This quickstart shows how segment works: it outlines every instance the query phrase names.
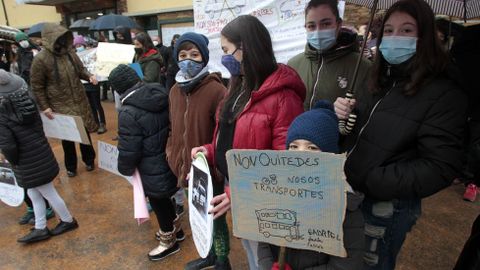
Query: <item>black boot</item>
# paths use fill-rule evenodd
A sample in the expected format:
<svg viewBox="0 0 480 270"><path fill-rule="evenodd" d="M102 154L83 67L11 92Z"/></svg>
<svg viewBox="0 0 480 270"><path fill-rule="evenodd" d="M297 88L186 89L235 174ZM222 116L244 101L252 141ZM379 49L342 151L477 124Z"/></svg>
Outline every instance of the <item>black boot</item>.
<svg viewBox="0 0 480 270"><path fill-rule="evenodd" d="M210 252L206 258L201 258L188 262L185 267L185 270L194 270L209 269L213 268L216 264L216 256L211 250Z"/></svg>
<svg viewBox="0 0 480 270"><path fill-rule="evenodd" d="M17 238L17 242L24 243L31 243L39 241L45 240L51 237L50 233L47 227L44 229L32 229L30 233L18 239Z"/></svg>
<svg viewBox="0 0 480 270"><path fill-rule="evenodd" d="M227 259L226 261L221 261L217 260L215 263L215 265L214 269L217 270L232 270L231 265L228 258Z"/></svg>
<svg viewBox="0 0 480 270"><path fill-rule="evenodd" d="M68 222L60 221L60 223L52 230L51 231L51 235L59 235L74 229L78 228L79 226L76 220L74 218L72 222Z"/></svg>

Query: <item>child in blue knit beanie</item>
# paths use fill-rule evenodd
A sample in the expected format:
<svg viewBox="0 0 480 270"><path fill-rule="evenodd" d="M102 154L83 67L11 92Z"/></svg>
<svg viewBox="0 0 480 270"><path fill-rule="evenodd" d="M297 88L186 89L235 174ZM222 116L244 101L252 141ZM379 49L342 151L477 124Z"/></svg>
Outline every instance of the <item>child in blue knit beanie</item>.
<svg viewBox="0 0 480 270"><path fill-rule="evenodd" d="M362 213L359 207L363 199L363 194L349 192L347 195L347 209L343 226L344 232L344 245L347 251L347 257L343 258L313 251L288 248L286 250L286 269L312 269L320 266L329 269L361 269L363 265L364 243L364 222ZM338 153L339 149L338 145L339 141L338 124L338 120L331 103L322 100L317 103L313 109L298 116L291 124L288 130L286 142L287 149L293 151L318 151L334 153ZM280 248L276 246L265 243L259 243L258 252L259 268L263 270L278 269L278 256Z"/></svg>

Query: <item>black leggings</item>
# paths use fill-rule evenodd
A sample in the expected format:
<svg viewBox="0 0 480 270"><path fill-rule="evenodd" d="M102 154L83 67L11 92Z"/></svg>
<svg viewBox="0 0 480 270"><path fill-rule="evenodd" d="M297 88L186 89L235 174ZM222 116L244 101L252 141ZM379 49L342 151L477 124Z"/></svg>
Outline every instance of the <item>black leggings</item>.
<svg viewBox="0 0 480 270"><path fill-rule="evenodd" d="M103 108L101 104L100 96L100 92L99 85L96 86L92 85L85 86L89 88L94 88L97 90L90 91L86 91L86 94L89 101L89 103L91 107L94 119L98 125L99 123L105 124L105 116Z"/></svg>
<svg viewBox="0 0 480 270"><path fill-rule="evenodd" d="M77 168L77 156L75 142L70 141L62 140L62 145L64 152L64 158L65 166L68 171L76 172ZM92 141L90 135L87 130L87 135L91 145L80 144L80 149L82 157L82 161L87 165L94 165L94 161L96 156L95 151L92 145Z"/></svg>
<svg viewBox="0 0 480 270"><path fill-rule="evenodd" d="M176 216L175 209L173 204L170 198L158 198L148 197L151 206L157 218L160 228L164 232L169 232L173 231L173 222Z"/></svg>

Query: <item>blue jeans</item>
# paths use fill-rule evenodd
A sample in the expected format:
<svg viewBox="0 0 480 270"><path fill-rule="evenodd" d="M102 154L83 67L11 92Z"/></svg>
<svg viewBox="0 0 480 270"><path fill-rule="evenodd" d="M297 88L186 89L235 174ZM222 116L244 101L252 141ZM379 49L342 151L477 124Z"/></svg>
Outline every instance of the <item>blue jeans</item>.
<svg viewBox="0 0 480 270"><path fill-rule="evenodd" d="M396 258L406 237L406 235L411 229L416 222L421 213L421 199L404 200L380 201L373 200L369 198L365 198L362 207L365 220L365 240L366 244L364 258L365 265L364 269L373 270L392 270L395 268Z"/></svg>

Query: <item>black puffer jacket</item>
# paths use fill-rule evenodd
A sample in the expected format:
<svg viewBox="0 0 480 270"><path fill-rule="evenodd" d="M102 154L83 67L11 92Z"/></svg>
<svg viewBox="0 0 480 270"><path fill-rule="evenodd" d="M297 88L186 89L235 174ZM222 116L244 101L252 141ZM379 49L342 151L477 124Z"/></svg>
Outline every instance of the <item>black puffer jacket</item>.
<svg viewBox="0 0 480 270"><path fill-rule="evenodd" d="M22 88L14 93L0 98L0 148L5 157L12 165L17 181L20 186L28 189L46 184L54 180L59 172L59 167L44 133L41 119L33 100L28 96L26 83Z"/></svg>
<svg viewBox="0 0 480 270"><path fill-rule="evenodd" d="M414 96L406 96L403 92L407 78L406 66L391 67L391 74L388 78L388 87L378 94L373 95L369 94L357 99L358 119L355 129L357 134L351 138L355 144L348 157L345 166L345 171L348 181L354 189L364 192L367 197L379 200L422 198L429 196L450 185L453 180L460 175L462 164L462 146L466 117L467 101L464 94L453 80L449 79L447 74L432 80L424 86Z"/></svg>
<svg viewBox="0 0 480 270"><path fill-rule="evenodd" d="M151 84L139 83L121 95L122 105L119 114L119 139L118 148L119 152L118 161L118 169L120 173L129 176L133 174L136 168L138 168L142 181L145 194L148 196L159 198L169 197L177 191L177 182L176 178L170 169L166 160L166 155L165 151L169 130L168 91L159 84Z"/></svg>
<svg viewBox="0 0 480 270"><path fill-rule="evenodd" d="M21 47L18 48L19 52L18 57L18 63L20 76L25 80L27 84L30 84L30 72L33 59L34 58L33 49L40 51L40 50L37 46L33 45L32 44L29 48L25 49Z"/></svg>

